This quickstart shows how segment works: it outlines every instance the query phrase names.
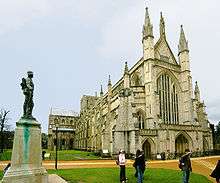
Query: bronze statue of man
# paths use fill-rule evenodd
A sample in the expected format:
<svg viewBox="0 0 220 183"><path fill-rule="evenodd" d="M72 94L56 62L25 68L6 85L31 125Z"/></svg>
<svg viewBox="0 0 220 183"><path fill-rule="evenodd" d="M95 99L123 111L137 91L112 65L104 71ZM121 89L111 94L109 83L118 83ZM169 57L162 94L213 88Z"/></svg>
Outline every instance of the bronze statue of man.
<svg viewBox="0 0 220 183"><path fill-rule="evenodd" d="M25 96L25 99L23 107L23 114L22 118L29 119L34 119L33 115L32 117L32 112L34 105L33 98L34 84L32 80L33 76L33 72L32 71L28 71L27 73L28 77L25 79L26 78L22 78L22 83L20 84L22 88L24 96Z"/></svg>

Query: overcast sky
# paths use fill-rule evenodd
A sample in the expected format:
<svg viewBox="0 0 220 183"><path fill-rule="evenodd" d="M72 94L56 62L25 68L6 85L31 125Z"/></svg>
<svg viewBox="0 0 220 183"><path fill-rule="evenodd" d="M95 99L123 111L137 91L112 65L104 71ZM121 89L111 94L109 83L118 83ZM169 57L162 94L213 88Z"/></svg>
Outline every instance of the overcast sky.
<svg viewBox="0 0 220 183"><path fill-rule="evenodd" d="M160 11L162 11L165 19L167 39L176 57L179 37L180 25L183 24L185 33L189 43L191 67L193 82L198 81L202 98L205 102L209 120L216 124L220 119L220 87L218 79L220 78L220 60L218 56L220 35L220 13L219 9L220 5L219 0L201 0L197 1L187 0L156 0L152 1L134 0L32 0L0 0L0 81L1 85L0 96L0 107L10 110L10 122L13 128L22 114L22 107L24 99L20 86L21 78L26 76L26 71L31 69L34 73L35 92L34 99L35 105L33 114L43 125L43 131L47 132L48 116L51 107L74 110L79 113L80 99L83 94L93 95L100 90L101 83L106 92L108 77L110 73L113 84L123 75L124 61L128 62L129 67L133 66L142 55L142 26L144 21L145 7L148 6L154 29L155 43L158 39Z"/></svg>

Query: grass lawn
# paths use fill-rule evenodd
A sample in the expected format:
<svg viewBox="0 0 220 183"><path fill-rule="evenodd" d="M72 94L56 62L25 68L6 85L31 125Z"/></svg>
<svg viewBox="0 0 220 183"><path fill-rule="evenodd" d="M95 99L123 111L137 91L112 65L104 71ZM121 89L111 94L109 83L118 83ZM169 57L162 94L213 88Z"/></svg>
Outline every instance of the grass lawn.
<svg viewBox="0 0 220 183"><path fill-rule="evenodd" d="M0 161L8 160L12 160L11 159L12 150L10 149L8 150L4 150L3 153L0 153Z"/></svg>
<svg viewBox="0 0 220 183"><path fill-rule="evenodd" d="M57 174L62 177L70 183L115 183L119 182L119 169L117 168L88 168L86 169L82 168L84 169L80 169L58 170L49 170L47 171L51 174ZM147 169L145 172L144 179L144 183L181 183L182 179L182 173L183 172L179 171L164 169ZM212 183L205 176L192 173L190 177L190 183ZM126 175L128 179L128 183L136 183L136 179L134 176L134 169L132 168L127 168L126 171Z"/></svg>
<svg viewBox="0 0 220 183"><path fill-rule="evenodd" d="M101 157L100 156L96 156L95 153L91 152L75 150L61 150L63 151L58 151L58 160L75 160L92 159L101 159ZM50 160L54 160L55 158L55 151L52 151L46 150L46 153L50 153L51 155Z"/></svg>
<svg viewBox="0 0 220 183"><path fill-rule="evenodd" d="M91 159L101 159L101 157L100 156L96 156L95 153L91 152L82 151L76 150L61 150L63 151L58 151L58 160L74 160ZM0 155L0 161L7 160L11 160L11 158L12 150L3 150L5 151L1 154ZM53 151L45 150L46 152L51 154L49 159L47 157L46 160L56 160L55 159L55 151Z"/></svg>

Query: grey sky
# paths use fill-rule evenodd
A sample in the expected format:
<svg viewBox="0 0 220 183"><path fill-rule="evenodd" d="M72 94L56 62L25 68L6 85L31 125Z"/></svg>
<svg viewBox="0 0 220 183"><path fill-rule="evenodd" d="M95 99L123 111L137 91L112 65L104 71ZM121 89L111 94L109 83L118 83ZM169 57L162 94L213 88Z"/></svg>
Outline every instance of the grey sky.
<svg viewBox="0 0 220 183"><path fill-rule="evenodd" d="M20 87L20 81L22 77L26 77L26 70L34 70L35 94L35 102L34 115L43 125L43 131L46 132L50 107L75 110L79 112L80 97L84 94L94 95L95 91L99 92L101 83L106 91L108 77L110 73L114 84L122 75L125 60L130 67L142 56L141 32L144 19L145 7L149 6L149 11L154 28L155 43L158 39L160 10L165 18L167 39L176 57L177 54L177 46L179 38L180 25L183 24L186 36L189 42L192 75L193 81L198 81L202 98L205 102L209 119L214 123L220 120L220 86L217 81L220 78L218 52L220 36L220 26L219 22L220 14L218 0L201 0L197 1L185 0L159 0L155 1L131 0L82 0L78 1L74 0L0 0L0 60L1 64L0 79L1 85L0 106L10 110L11 123L13 127L22 114L23 96Z"/></svg>

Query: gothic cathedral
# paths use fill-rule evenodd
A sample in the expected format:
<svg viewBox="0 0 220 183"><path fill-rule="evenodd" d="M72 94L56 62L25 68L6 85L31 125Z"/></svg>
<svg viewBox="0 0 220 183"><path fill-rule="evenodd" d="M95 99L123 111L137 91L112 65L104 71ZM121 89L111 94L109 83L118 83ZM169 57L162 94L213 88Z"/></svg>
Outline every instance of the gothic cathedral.
<svg viewBox="0 0 220 183"><path fill-rule="evenodd" d="M143 149L147 158L155 158L158 153L164 153L169 157L183 153L186 148L196 153L202 153L213 149L212 134L205 109L205 104L201 101L199 87L197 81L195 84L195 89L193 89L190 67L189 50L188 43L184 33L183 26L180 27L180 33L178 49L178 58L175 57L168 43L166 35L164 19L161 12L160 23L160 36L156 43L153 32L153 28L147 8L146 7L145 22L144 20L142 41L143 45L143 56L129 69L126 62L123 75L113 86L109 75L108 87L108 91L104 94L101 87L100 96L83 96L81 100L81 106L79 119L75 129L75 148L94 151L107 152L111 155L117 154L120 149L124 150L129 154L135 154L137 149Z"/></svg>

